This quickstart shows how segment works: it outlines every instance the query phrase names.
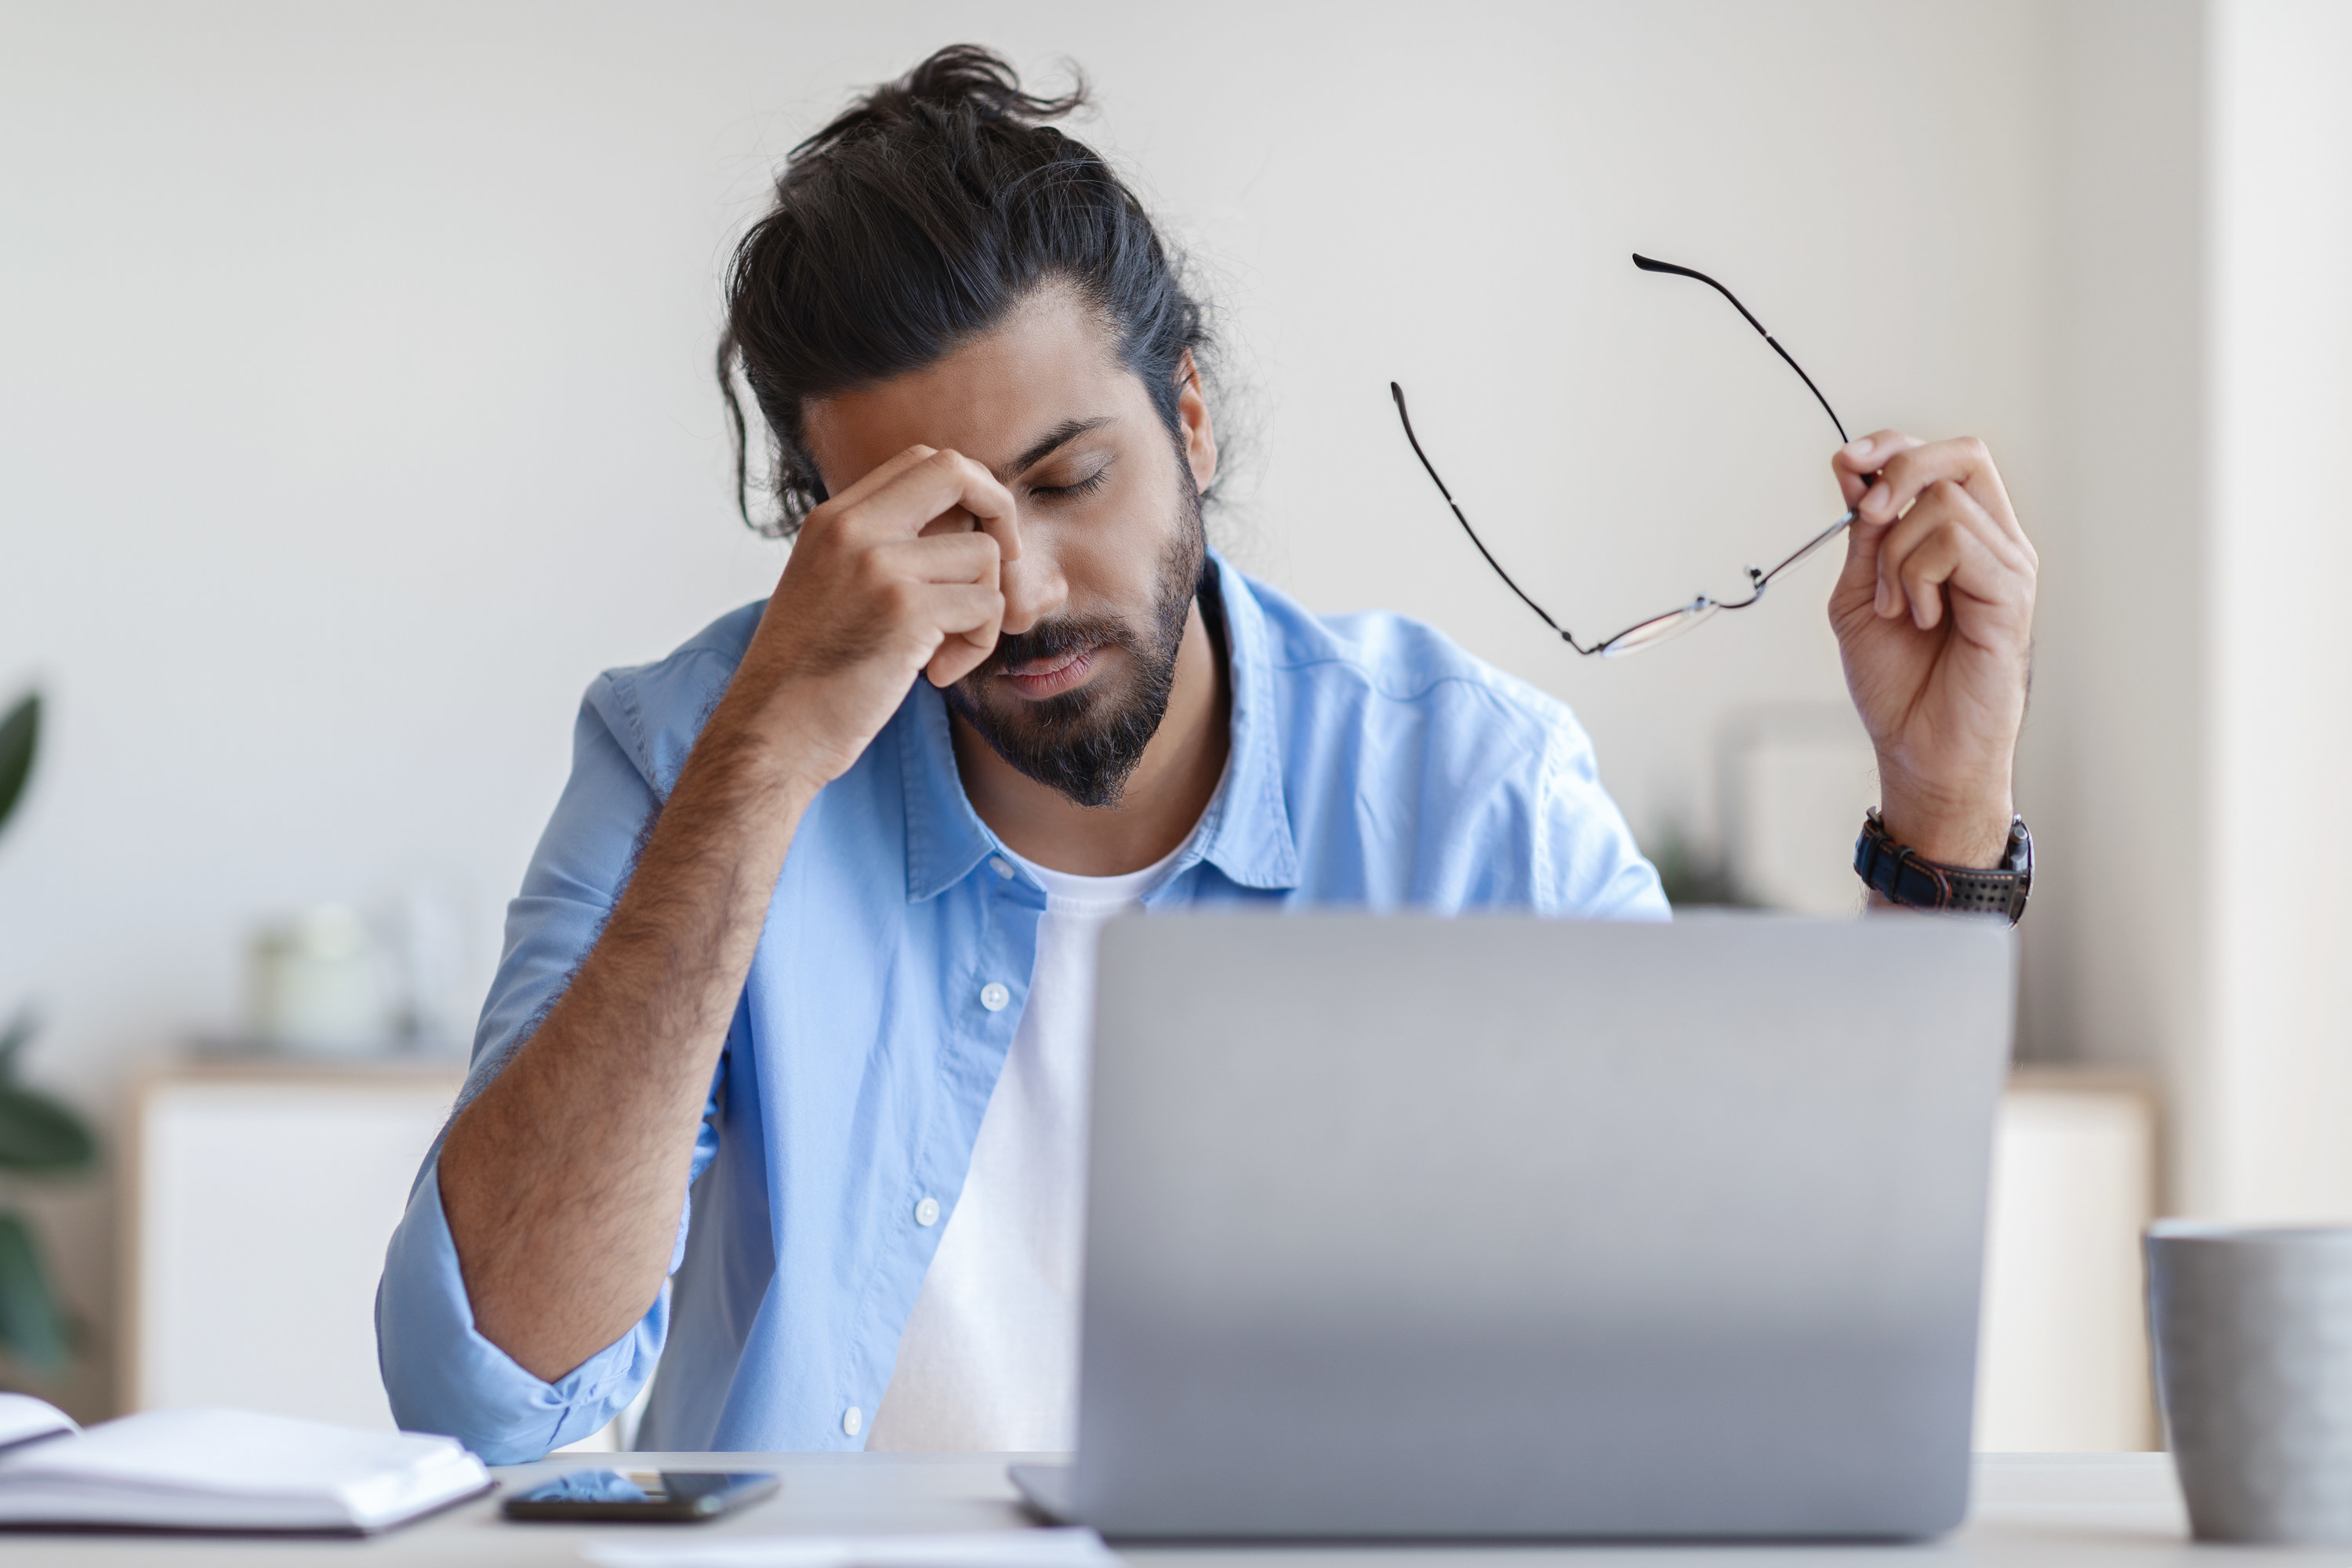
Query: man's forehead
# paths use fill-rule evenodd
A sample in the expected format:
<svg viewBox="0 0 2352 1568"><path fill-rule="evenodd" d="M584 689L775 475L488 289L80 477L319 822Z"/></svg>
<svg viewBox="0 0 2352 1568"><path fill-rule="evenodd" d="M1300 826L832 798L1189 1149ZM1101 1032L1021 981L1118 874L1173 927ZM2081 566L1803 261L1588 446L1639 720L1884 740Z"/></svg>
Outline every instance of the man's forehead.
<svg viewBox="0 0 2352 1568"><path fill-rule="evenodd" d="M1002 325L963 345L933 365L811 403L804 415L805 437L829 480L844 484L915 443L953 447L1008 478L1070 439L1108 427L1134 410L1142 390L1118 361L1100 316L1069 289L1041 289L1012 312Z"/></svg>

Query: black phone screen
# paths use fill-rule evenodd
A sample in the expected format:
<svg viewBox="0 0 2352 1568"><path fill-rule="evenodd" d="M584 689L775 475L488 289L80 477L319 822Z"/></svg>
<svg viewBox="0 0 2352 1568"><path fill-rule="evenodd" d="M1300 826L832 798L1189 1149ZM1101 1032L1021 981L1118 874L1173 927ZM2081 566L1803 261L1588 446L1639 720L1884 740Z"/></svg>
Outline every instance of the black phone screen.
<svg viewBox="0 0 2352 1568"><path fill-rule="evenodd" d="M599 1521L693 1521L711 1519L776 1492L781 1479L774 1474L759 1472L628 1471L595 1468L569 1471L508 1497L502 1507L506 1517L521 1520Z"/></svg>

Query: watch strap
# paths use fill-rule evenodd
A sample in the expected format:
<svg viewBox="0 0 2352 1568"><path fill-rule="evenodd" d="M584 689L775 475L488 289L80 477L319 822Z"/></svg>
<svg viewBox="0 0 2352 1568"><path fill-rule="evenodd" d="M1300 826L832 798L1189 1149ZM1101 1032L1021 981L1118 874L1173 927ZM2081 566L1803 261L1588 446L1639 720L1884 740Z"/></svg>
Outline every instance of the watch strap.
<svg viewBox="0 0 2352 1568"><path fill-rule="evenodd" d="M1877 810L1869 811L1855 847L1854 869L1864 882L1891 903L1906 908L2000 916L2013 926L2021 918L2030 896L2032 873L2032 839L2021 816L2013 817L2002 866L1990 869L1958 868L1926 859L1910 847L1893 841Z"/></svg>

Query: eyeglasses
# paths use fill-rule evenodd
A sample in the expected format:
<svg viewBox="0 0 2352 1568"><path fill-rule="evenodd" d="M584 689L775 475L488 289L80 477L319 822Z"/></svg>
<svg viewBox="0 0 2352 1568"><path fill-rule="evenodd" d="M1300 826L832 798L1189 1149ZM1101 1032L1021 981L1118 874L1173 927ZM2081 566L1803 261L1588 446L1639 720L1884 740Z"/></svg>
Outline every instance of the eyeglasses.
<svg viewBox="0 0 2352 1568"><path fill-rule="evenodd" d="M1618 657L1654 647L1697 626L1719 611L1747 608L1759 601L1770 583L1816 552L1854 521L1852 510L1768 571L1748 566L1751 592L1744 600L1718 601L1703 595L1673 610L1639 621L1612 636L1588 646L1578 639L1518 585L1481 541L1420 443L1412 428L1402 386L1392 381L1391 391L1407 437L1418 458L1482 557L1514 594L1579 655ZM1720 292L1801 379L1830 416L1843 444L1848 440L1843 425L1819 389L1790 353L1722 283L1696 270L1634 254L1632 261L1642 270L1694 279Z"/></svg>

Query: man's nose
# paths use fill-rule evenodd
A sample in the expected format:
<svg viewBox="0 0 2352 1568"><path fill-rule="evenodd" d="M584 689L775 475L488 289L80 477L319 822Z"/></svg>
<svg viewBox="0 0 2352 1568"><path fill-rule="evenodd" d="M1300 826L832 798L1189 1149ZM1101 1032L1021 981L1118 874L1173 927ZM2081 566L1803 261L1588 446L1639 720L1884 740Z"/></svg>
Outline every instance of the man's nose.
<svg viewBox="0 0 2352 1568"><path fill-rule="evenodd" d="M1059 609L1067 599L1067 584L1051 549L1033 541L1024 531L1024 547L1019 560L1003 565L1000 579L1006 605L1001 631L1011 636L1024 634Z"/></svg>

